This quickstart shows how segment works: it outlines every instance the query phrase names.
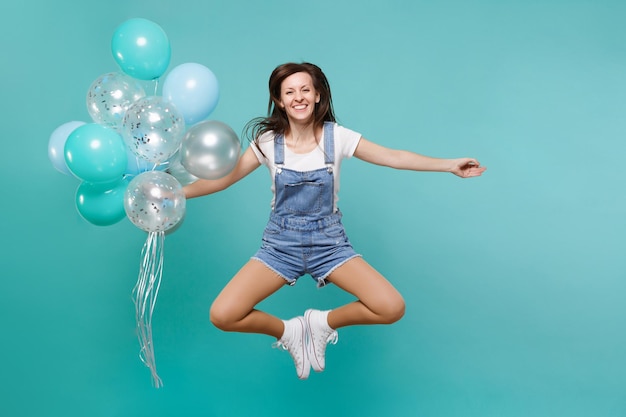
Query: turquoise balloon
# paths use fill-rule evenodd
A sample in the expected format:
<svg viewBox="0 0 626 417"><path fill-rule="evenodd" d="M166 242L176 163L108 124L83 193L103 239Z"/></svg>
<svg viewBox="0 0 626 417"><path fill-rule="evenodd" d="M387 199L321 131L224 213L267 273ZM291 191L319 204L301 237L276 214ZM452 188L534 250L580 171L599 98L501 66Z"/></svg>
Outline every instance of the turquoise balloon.
<svg viewBox="0 0 626 417"><path fill-rule="evenodd" d="M76 207L80 215L87 221L98 226L108 226L120 222L126 215L124 205L124 197L129 181L125 179L121 179L117 181L106 183L94 183L84 182L79 185L76 194Z"/></svg>
<svg viewBox="0 0 626 417"><path fill-rule="evenodd" d="M157 24L149 20L141 18L135 18L123 22L115 31L111 43L111 49L114 58L121 70L132 77L143 80L151 80L159 78L166 70L170 62L171 54L170 42L164 30Z"/></svg>
<svg viewBox="0 0 626 417"><path fill-rule="evenodd" d="M127 153L125 144L121 136L113 129L94 123L82 125L73 130L67 139L64 148L65 161L71 173L83 181L92 182L109 182L122 177L127 167Z"/></svg>

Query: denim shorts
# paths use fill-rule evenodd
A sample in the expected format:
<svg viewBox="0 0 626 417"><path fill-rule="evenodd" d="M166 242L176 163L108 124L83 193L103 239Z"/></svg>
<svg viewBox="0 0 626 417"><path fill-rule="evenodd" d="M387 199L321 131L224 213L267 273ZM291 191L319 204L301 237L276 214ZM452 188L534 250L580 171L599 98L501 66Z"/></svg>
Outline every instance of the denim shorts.
<svg viewBox="0 0 626 417"><path fill-rule="evenodd" d="M321 287L327 284L326 278L337 268L352 258L362 256L355 252L345 232L341 219L341 212L313 221L291 217L282 217L272 214L263 234L262 246L252 258L260 261L287 281L291 285L295 285L298 278L308 273L317 282L317 286Z"/></svg>

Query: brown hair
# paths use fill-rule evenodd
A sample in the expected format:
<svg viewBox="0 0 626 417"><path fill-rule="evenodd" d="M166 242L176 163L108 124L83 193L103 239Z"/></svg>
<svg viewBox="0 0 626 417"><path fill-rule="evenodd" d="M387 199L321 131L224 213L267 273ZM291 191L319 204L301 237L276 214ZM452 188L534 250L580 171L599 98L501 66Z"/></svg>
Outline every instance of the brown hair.
<svg viewBox="0 0 626 417"><path fill-rule="evenodd" d="M313 64L304 62L305 63L285 63L275 68L269 79L269 100L267 117L259 117L251 120L244 129L245 133L254 143L258 145L258 140L260 136L267 132L272 131L277 134L284 134L288 132L289 126L289 122L285 110L279 105L282 82L288 77L296 73L304 72L310 75L313 82L313 86L320 96L320 101L315 105L313 125L315 129L322 127L325 121L336 122L335 118L330 87L327 79L325 75L319 67Z"/></svg>

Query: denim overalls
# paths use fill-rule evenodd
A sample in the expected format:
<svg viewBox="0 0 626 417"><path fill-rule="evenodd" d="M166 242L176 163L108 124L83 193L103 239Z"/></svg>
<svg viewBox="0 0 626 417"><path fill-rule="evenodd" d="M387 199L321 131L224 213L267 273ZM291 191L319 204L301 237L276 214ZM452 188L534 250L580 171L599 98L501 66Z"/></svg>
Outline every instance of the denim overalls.
<svg viewBox="0 0 626 417"><path fill-rule="evenodd" d="M276 170L275 179L275 200L274 207L263 235L262 246L252 258L259 260L286 280L290 285L294 285L299 277L307 273L311 275L319 287L325 285L327 276L337 268L358 255L353 249L345 233L341 220L342 216L340 210L334 211L334 177L333 173L334 153L334 124L327 121L324 125L324 136L325 168L305 172L301 172L283 168L284 164L284 135L277 135L274 140L274 150Z"/></svg>

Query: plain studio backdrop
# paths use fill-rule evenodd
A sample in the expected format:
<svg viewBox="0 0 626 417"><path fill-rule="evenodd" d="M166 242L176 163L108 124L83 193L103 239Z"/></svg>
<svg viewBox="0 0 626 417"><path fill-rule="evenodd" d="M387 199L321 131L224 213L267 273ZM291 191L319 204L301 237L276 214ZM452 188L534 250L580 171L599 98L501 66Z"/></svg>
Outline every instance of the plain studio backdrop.
<svg viewBox="0 0 626 417"><path fill-rule="evenodd" d="M621 173L626 150L626 3L617 0L403 1L235 1L165 0L57 1L29 0L2 3L0 101L2 178L0 279L0 415L9 417L218 416L364 416L489 417L626 416L625 189ZM341 328L338 345L328 347L326 372L298 381L289 354L271 348L271 337L220 332L209 324L208 307L224 284L257 249L270 207L270 181L264 168L223 193L188 202L186 219L177 231L166 236L163 280L153 319L156 363L165 387L154 389L148 369L140 362L131 295L146 234L125 219L113 226L97 227L80 218L73 200L79 180L56 171L47 157L48 138L55 127L72 120L91 122L84 102L89 85L102 74L119 70L111 54L111 38L117 26L134 16L153 20L166 31L172 47L170 68L190 61L212 69L220 82L220 101L209 119L224 121L240 134L248 119L266 114L268 77L275 66L288 61L310 61L321 66L329 78L340 123L383 145L441 157L475 156L489 169L481 178L463 180L449 174L394 171L350 159L343 164L340 204L354 248L397 286L407 301L406 317L392 326ZM319 290L307 276L296 287L283 289L260 307L287 319L311 307L330 308L353 299L332 286Z"/></svg>

